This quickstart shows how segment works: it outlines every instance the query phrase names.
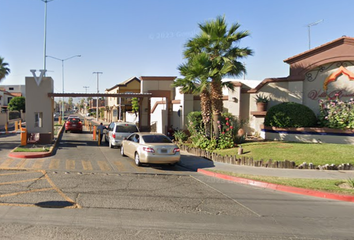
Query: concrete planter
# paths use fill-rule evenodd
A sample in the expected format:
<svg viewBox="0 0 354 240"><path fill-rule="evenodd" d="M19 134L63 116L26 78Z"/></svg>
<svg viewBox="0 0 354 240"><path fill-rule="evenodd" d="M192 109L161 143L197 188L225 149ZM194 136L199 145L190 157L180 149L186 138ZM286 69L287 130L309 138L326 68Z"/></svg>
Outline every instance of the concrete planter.
<svg viewBox="0 0 354 240"><path fill-rule="evenodd" d="M342 129L320 128L314 128L310 127L300 128L282 128L265 126L261 126L262 138L269 140L289 141L300 142L326 143L349 144L354 144L354 130L350 129L340 130Z"/></svg>

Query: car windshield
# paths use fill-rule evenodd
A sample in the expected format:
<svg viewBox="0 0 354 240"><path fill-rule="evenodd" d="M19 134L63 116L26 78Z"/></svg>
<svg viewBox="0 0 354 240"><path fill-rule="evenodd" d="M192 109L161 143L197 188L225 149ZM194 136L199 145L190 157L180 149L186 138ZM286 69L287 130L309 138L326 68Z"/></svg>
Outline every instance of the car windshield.
<svg viewBox="0 0 354 240"><path fill-rule="evenodd" d="M146 135L142 137L145 143L171 143L172 141L170 139L163 135Z"/></svg>
<svg viewBox="0 0 354 240"><path fill-rule="evenodd" d="M130 125L126 124L128 125L118 125L116 128L116 132L122 132L129 133L138 132L138 130L136 126L134 125Z"/></svg>

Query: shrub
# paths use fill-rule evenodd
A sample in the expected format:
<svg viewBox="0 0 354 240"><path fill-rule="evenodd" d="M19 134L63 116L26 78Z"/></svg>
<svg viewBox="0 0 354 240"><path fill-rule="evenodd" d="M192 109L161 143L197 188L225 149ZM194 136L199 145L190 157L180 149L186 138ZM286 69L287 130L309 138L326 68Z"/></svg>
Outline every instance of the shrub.
<svg viewBox="0 0 354 240"><path fill-rule="evenodd" d="M188 139L188 138L187 134L183 131L181 130L176 130L178 131L174 132L175 141L176 141L181 144Z"/></svg>
<svg viewBox="0 0 354 240"><path fill-rule="evenodd" d="M190 133L190 139L192 143L193 147L209 150L232 148L237 144L243 142L245 138L245 134L240 134L239 130L241 129L244 124L244 121L240 121L230 113L222 113L221 121L218 123L218 127L221 134L220 135L219 139L215 139L213 136L209 137L206 136L205 133L204 125L202 121L202 117L201 112L191 112L188 116L188 129Z"/></svg>
<svg viewBox="0 0 354 240"><path fill-rule="evenodd" d="M339 96L336 96L336 99L322 100L319 101L320 107L319 121L320 125L324 127L344 129L348 128L349 129L354 129L354 99L352 98L347 102L339 100Z"/></svg>
<svg viewBox="0 0 354 240"><path fill-rule="evenodd" d="M202 116L201 112L190 112L187 117L188 121L188 130L192 133L194 131L200 132L204 131L204 125L202 120Z"/></svg>
<svg viewBox="0 0 354 240"><path fill-rule="evenodd" d="M311 109L304 105L292 102L286 102L274 106L269 109L265 118L264 126L283 127L311 127L316 126L317 119L315 113Z"/></svg>

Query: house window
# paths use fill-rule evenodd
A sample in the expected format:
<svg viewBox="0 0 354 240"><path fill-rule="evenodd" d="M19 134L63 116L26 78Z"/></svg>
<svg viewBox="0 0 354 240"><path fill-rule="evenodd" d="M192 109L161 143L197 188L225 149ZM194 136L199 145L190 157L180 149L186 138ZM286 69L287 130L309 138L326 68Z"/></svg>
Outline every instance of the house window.
<svg viewBox="0 0 354 240"><path fill-rule="evenodd" d="M8 97L8 99L7 103L9 104L10 100L11 102L12 97Z"/></svg>
<svg viewBox="0 0 354 240"><path fill-rule="evenodd" d="M9 90L14 90L14 88L13 87L9 87Z"/></svg>
<svg viewBox="0 0 354 240"><path fill-rule="evenodd" d="M35 122L34 127L43 127L43 113L41 112L35 112Z"/></svg>

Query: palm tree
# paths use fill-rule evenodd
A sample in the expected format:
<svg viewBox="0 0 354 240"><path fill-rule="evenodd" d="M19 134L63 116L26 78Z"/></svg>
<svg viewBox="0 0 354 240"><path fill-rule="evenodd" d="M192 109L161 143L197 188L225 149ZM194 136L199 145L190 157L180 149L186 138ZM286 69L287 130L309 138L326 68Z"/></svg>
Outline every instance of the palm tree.
<svg viewBox="0 0 354 240"><path fill-rule="evenodd" d="M1 80L5 78L10 72L10 69L8 67L8 63L4 62L4 58L0 57L0 83L1 81Z"/></svg>
<svg viewBox="0 0 354 240"><path fill-rule="evenodd" d="M201 107L202 119L204 124L206 136L210 137L211 123L211 110L210 89L209 91L210 82L208 81L208 77L207 70L204 66L208 64L204 61L208 60L204 54L202 54L190 59L189 62L180 65L178 68L181 74L185 78L180 78L175 81L173 85L176 87L181 86L181 92L186 93L199 94L201 99Z"/></svg>
<svg viewBox="0 0 354 240"><path fill-rule="evenodd" d="M197 55L192 58L190 58L188 62L180 65L178 69L185 78L179 78L174 82L173 87L181 86L181 93L189 93L196 94L200 95L201 101L201 107L202 119L204 124L205 130L205 135L210 138L211 134L211 117L212 113L210 87L211 82L211 78L209 78L209 71L211 62L208 57L206 53L202 53ZM235 88L231 82L222 82L222 87L226 87L232 90Z"/></svg>
<svg viewBox="0 0 354 240"><path fill-rule="evenodd" d="M215 20L207 21L203 24L199 24L200 34L187 42L185 46L184 56L189 61L202 53L207 55L208 59L208 63L205 67L211 80L210 85L210 93L213 116L213 127L216 137L219 138L218 122L221 118L221 114L223 110L222 93L222 78L226 76L239 76L246 72L245 66L238 60L253 54L252 50L248 48L242 48L238 47L240 40L250 35L248 31L243 31L237 32L240 27L239 23L232 24L228 30L225 18L219 16Z"/></svg>

